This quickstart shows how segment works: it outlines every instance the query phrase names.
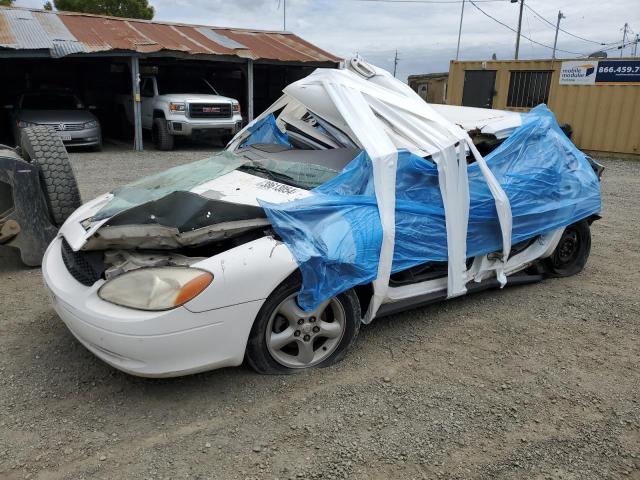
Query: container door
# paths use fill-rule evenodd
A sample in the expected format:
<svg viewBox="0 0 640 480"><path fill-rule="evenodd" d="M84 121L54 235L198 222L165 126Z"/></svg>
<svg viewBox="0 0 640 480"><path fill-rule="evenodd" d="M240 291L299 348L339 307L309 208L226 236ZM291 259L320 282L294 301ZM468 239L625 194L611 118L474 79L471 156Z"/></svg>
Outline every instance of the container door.
<svg viewBox="0 0 640 480"><path fill-rule="evenodd" d="M464 106L484 108L492 108L495 83L496 72L492 70L466 70L464 82L462 104Z"/></svg>

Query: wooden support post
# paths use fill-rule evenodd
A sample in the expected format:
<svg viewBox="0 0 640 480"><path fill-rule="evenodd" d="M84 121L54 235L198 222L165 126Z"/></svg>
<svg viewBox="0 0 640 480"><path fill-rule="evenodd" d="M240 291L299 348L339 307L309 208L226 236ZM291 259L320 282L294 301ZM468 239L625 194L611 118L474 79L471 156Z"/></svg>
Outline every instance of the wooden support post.
<svg viewBox="0 0 640 480"><path fill-rule="evenodd" d="M248 122L253 121L254 117L254 79L253 60L248 59L247 68L247 103L248 101L247 110Z"/></svg>

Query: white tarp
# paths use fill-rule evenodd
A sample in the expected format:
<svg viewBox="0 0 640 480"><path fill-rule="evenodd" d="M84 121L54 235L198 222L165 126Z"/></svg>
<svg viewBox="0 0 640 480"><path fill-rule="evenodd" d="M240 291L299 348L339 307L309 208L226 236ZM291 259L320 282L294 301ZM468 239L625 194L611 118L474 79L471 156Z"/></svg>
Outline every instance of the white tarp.
<svg viewBox="0 0 640 480"><path fill-rule="evenodd" d="M347 62L349 69L318 69L309 76L284 88L285 96L259 117L256 121L292 102L291 109L304 105L307 109L348 134L369 155L373 166L375 191L383 233L377 277L374 283L374 297L364 321L370 321L387 294L393 256L395 229L395 197L397 150L402 147L421 156L431 155L438 168L439 182L445 213L449 262L447 293L450 298L466 292L466 284L470 279L466 270L466 241L469 210L469 194L467 174L466 147L470 150L478 163L495 200L503 239L503 256L486 267L494 271L503 285L507 281L502 269L511 249L511 212L508 199L465 130L445 119L426 103L406 85L392 77L389 73L356 60ZM238 135L229 148L237 146L243 135Z"/></svg>

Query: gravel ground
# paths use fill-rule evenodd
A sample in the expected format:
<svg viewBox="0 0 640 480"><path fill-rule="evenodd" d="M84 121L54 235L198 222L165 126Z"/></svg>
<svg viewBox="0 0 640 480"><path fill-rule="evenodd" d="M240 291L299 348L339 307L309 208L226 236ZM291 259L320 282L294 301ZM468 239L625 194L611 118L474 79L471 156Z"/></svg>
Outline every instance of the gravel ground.
<svg viewBox="0 0 640 480"><path fill-rule="evenodd" d="M482 293L378 320L364 329L351 353L337 366L288 377L258 376L245 366L165 381L130 377L103 364L76 342L50 307L39 270L20 267L14 254L0 253L0 292L3 308L0 324L0 478L54 479L192 478L199 479L348 478L352 479L431 478L640 479L640 301L638 294L640 255L640 162L607 160L604 184L604 219L594 224L591 258L584 272L574 277ZM102 153L74 153L72 157L84 200L131 180L205 155L205 149L134 154L111 147Z"/></svg>

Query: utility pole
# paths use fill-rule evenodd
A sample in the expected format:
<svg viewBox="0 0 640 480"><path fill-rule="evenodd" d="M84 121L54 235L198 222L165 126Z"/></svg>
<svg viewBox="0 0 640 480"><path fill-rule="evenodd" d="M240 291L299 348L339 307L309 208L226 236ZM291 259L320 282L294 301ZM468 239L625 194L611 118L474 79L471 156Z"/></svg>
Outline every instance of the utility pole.
<svg viewBox="0 0 640 480"><path fill-rule="evenodd" d="M461 35L463 19L465 4L465 0L462 0L462 6L460 20L459 31L457 43L456 58L457 61L459 58L460 43L461 39Z"/></svg>
<svg viewBox="0 0 640 480"><path fill-rule="evenodd" d="M393 76L395 79L396 75L398 60L398 51L396 48L394 60L394 65Z"/></svg>
<svg viewBox="0 0 640 480"><path fill-rule="evenodd" d="M521 35L522 21L524 4L524 0L520 0L519 18L518 23L516 43L515 54L515 59L517 60L519 56L520 37ZM511 0L511 3L516 3L519 1L517 0Z"/></svg>
<svg viewBox="0 0 640 480"><path fill-rule="evenodd" d="M640 34L636 34L636 38L634 47L633 56L636 57L637 55L638 44L640 41Z"/></svg>
<svg viewBox="0 0 640 480"><path fill-rule="evenodd" d="M283 10L283 31L286 31L286 0L282 0ZM279 9L280 5L281 0L278 0L278 7Z"/></svg>
<svg viewBox="0 0 640 480"><path fill-rule="evenodd" d="M623 35L621 47L620 52L620 57L622 58L623 56L623 52L625 47L627 34L628 28L628 23L625 23L625 24L623 28Z"/></svg>
<svg viewBox="0 0 640 480"><path fill-rule="evenodd" d="M552 57L552 60L556 59L555 58L558 35L560 22L562 18L566 18L562 13L560 10L558 13L557 22L554 41Z"/></svg>
<svg viewBox="0 0 640 480"><path fill-rule="evenodd" d="M516 43L515 56L516 61L519 57L519 50L521 33L522 25L523 10L524 6L524 0L520 0L519 18L518 22L517 35Z"/></svg>

